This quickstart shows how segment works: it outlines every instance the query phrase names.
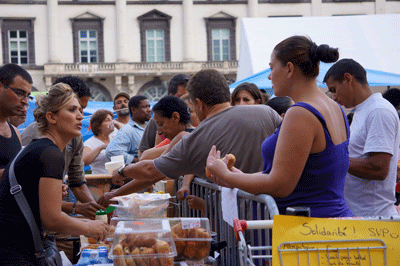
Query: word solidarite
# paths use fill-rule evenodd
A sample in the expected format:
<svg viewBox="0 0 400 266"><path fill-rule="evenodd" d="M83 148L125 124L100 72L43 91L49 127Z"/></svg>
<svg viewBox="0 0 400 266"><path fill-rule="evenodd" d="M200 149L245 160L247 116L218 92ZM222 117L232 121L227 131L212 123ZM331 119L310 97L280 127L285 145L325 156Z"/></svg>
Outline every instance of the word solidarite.
<svg viewBox="0 0 400 266"><path fill-rule="evenodd" d="M317 224L315 224L312 226L311 226L307 223L303 223L302 227L303 227L304 230L301 230L299 233L303 235L312 235L331 236L346 236L346 233L347 227L341 228L342 227L337 227L337 229L327 229L324 227L320 228L319 229Z"/></svg>

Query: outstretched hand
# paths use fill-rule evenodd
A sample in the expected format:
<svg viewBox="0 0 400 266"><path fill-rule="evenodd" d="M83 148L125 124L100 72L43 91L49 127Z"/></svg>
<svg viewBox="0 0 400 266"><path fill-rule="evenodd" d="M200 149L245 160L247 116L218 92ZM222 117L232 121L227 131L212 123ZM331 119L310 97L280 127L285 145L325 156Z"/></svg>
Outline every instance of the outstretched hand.
<svg viewBox="0 0 400 266"><path fill-rule="evenodd" d="M213 145L209 153L206 166L208 170L211 174L211 178L213 182L221 186L228 187L230 187L226 182L227 175L229 174L229 170L227 166L228 162L228 157L226 156L223 161L222 159L221 161L220 151L216 149L216 145Z"/></svg>

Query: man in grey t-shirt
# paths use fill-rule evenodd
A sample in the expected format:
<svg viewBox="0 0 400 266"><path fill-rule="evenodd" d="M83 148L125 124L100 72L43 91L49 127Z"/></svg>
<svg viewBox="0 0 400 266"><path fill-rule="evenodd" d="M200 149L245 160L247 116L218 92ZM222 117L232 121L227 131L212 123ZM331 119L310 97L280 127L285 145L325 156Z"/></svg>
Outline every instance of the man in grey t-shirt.
<svg viewBox="0 0 400 266"><path fill-rule="evenodd" d="M99 203L106 207L110 198L116 196L129 194L144 188L166 177L177 178L185 174L193 174L206 179L205 170L206 160L212 145L216 145L223 155L230 153L234 154L237 160L235 166L245 172L249 173L262 171L263 164L261 152L261 145L265 138L272 134L281 122L280 116L271 108L265 105L239 106L231 107L230 102L230 92L229 87L224 76L215 70L202 70L193 76L188 83L188 91L196 113L201 122L193 132L183 137L172 149L169 153L154 160L145 160L121 168L113 173L113 182L122 185L126 177L134 179L117 190L105 194L99 199Z"/></svg>

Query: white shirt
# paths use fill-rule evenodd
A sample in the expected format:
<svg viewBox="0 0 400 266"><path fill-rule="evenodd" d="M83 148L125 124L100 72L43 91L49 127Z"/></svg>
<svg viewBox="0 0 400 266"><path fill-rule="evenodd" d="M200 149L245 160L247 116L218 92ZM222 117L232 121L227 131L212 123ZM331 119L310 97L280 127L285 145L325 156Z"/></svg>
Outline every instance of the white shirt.
<svg viewBox="0 0 400 266"><path fill-rule="evenodd" d="M92 174L109 174L109 171L105 169L105 163L111 161L106 157L105 153L105 149L102 149L98 156L95 159L90 165L92 170ZM93 150L99 146L105 144L94 136L84 142L84 146L89 148Z"/></svg>
<svg viewBox="0 0 400 266"><path fill-rule="evenodd" d="M400 140L399 125L399 118L395 109L388 101L384 99L380 93L375 93L363 102L356 106L355 112L350 129L349 154L350 158L366 158L368 153L375 152L387 153L392 155L390 166L389 173L384 181L376 180L369 180L357 177L347 173L346 178L344 194L348 205L355 216L383 216L398 215L394 205L396 201L395 194L398 152Z"/></svg>

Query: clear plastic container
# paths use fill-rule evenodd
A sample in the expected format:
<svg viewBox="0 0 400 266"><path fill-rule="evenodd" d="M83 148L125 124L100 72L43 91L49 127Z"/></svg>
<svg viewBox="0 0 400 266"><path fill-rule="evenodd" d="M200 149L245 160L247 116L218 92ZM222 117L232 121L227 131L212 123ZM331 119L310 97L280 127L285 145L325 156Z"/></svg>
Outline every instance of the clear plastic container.
<svg viewBox="0 0 400 266"><path fill-rule="evenodd" d="M170 194L148 193L134 193L129 195L113 198L113 200L117 200L119 204L117 205L110 205L116 208L114 211L115 215L119 217L130 218L166 218L166 211L170 203L169 199L171 198Z"/></svg>
<svg viewBox="0 0 400 266"><path fill-rule="evenodd" d="M176 260L202 260L207 258L209 254L212 240L208 218L170 218L168 220L170 224L173 238L176 247L177 255Z"/></svg>
<svg viewBox="0 0 400 266"><path fill-rule="evenodd" d="M110 221L110 228L109 235L107 239L108 242L113 242L115 232L119 222L122 221L134 221L136 220L132 218L116 217L112 217ZM121 226L123 226L122 223Z"/></svg>
<svg viewBox="0 0 400 266"><path fill-rule="evenodd" d="M173 266L176 254L176 250L172 235L169 221L165 219L142 219L140 220L121 220L117 221L117 225L114 234L113 243L109 253L109 258L114 259L114 265L148 265Z"/></svg>

